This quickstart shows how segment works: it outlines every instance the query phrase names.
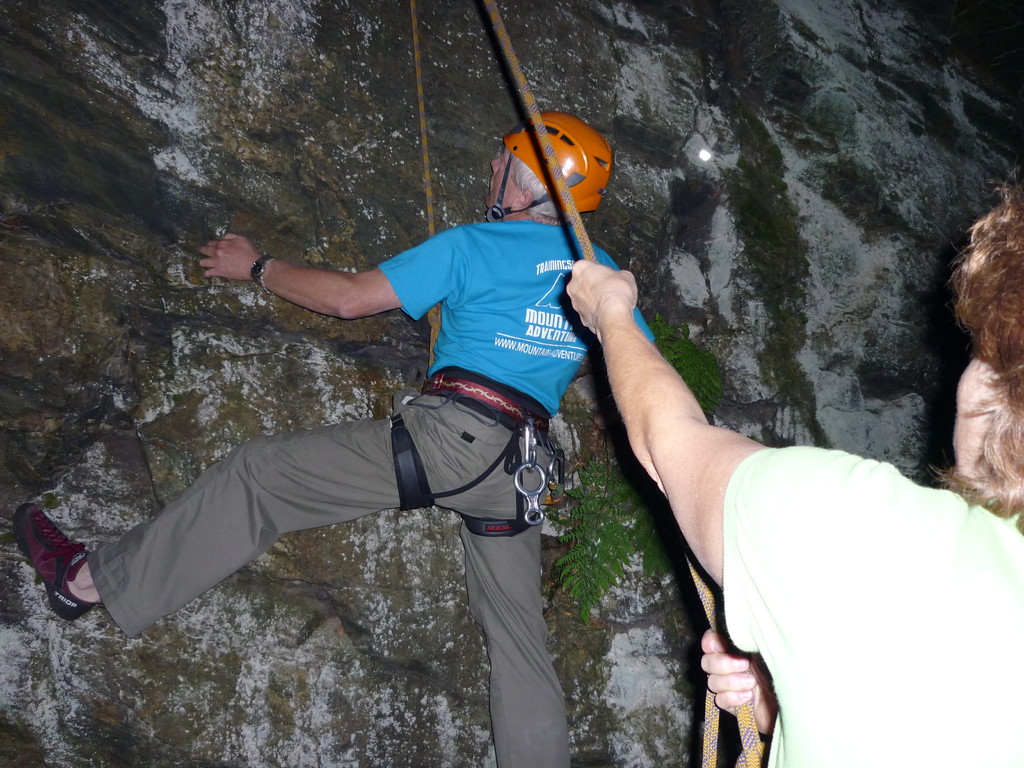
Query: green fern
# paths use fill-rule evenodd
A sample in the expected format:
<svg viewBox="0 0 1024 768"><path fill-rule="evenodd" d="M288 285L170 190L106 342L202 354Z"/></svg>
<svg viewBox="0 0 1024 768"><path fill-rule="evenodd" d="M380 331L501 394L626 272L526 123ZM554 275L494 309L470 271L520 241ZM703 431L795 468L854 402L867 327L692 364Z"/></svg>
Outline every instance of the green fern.
<svg viewBox="0 0 1024 768"><path fill-rule="evenodd" d="M700 347L690 339L688 326L685 324L675 327L668 325L658 313L649 325L655 337L655 343L665 358L680 375L690 388L704 412L711 413L722 397L722 382L717 361L712 353Z"/></svg>
<svg viewBox="0 0 1024 768"><path fill-rule="evenodd" d="M555 562L564 589L579 604L581 616L585 621L602 596L615 584L636 548L631 523L637 519L635 511L639 508L639 499L634 488L627 483L615 463L600 460L591 462L579 470L580 485L566 493L577 501L571 516L572 527L558 539L570 545L569 551Z"/></svg>
<svg viewBox="0 0 1024 768"><path fill-rule="evenodd" d="M567 519L554 517L554 521L569 527L558 539L569 546L569 551L554 563L563 589L579 604L581 617L585 623L607 592L617 581L632 558L639 553L645 571L652 576L662 575L670 569L670 558L664 547L653 517L637 490L625 478L610 449L608 445L602 455L595 457L579 470L579 485L566 493L576 501ZM658 314L650 325L660 351L688 384L705 412L710 412L721 398L722 386L718 365L713 355L699 347L690 339L687 325L671 327Z"/></svg>
<svg viewBox="0 0 1024 768"><path fill-rule="evenodd" d="M668 572L670 562L656 529L653 518L644 505L640 494L625 478L614 458L608 456L593 460L579 471L580 485L566 493L577 502L571 511L571 528L559 537L560 542L569 544L570 550L555 562L563 588L579 604L581 617L585 622L604 595L618 580L629 561L639 552L645 571L653 575Z"/></svg>

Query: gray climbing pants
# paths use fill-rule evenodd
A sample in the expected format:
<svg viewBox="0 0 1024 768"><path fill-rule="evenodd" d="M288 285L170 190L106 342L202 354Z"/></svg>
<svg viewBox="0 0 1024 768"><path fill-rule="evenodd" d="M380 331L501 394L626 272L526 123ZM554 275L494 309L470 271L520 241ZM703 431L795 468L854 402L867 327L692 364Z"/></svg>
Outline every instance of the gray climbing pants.
<svg viewBox="0 0 1024 768"><path fill-rule="evenodd" d="M138 525L119 540L90 553L90 566L104 606L124 633L135 636L258 557L283 533L349 521L399 504L393 464L389 419L358 421L252 440L236 448L224 461L206 471L190 488L151 521ZM470 612L484 629L490 663L490 713L499 768L567 768L569 764L568 732L562 691L546 648L547 628L542 613L539 525L513 537L479 537L462 528ZM456 402L434 395L424 395L403 404L396 395L396 405L419 448L431 488L438 492L461 487L481 474L510 441L510 430ZM444 505L474 517L515 517L515 492L512 478L500 467L485 480L461 494L444 499ZM537 460L549 460L542 448Z"/></svg>

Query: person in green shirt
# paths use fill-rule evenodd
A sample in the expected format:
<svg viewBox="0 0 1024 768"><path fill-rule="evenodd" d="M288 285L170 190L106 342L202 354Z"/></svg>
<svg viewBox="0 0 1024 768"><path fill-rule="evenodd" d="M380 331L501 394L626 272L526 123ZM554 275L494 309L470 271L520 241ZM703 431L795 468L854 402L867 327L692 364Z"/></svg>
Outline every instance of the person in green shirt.
<svg viewBox="0 0 1024 768"><path fill-rule="evenodd" d="M1024 631L1024 379L1024 192L1006 185L1000 205L977 222L954 273L958 317L973 335L973 360L960 381L954 442L958 464L945 475L946 490L918 486L890 465L832 450L804 447L769 449L733 431L710 425L684 382L639 332L630 316L637 297L632 276L588 263L576 264L568 292L584 323L594 331L604 348L610 382L635 454L667 496L679 526L704 569L723 589L728 638L743 654L760 654L778 702L769 766L964 765L1024 766L1024 744L1017 736L1019 691L1024 685L1024 668L1006 661ZM753 674L748 659L727 652L720 636L704 637L704 666L720 706L728 708L754 697L761 727L771 729L771 706L763 706L768 681Z"/></svg>

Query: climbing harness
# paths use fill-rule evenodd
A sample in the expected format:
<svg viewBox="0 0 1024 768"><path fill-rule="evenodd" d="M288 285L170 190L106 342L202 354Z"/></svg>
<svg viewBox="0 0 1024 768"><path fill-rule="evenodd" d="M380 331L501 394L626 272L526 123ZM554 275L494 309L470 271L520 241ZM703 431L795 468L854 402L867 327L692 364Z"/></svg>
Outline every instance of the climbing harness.
<svg viewBox="0 0 1024 768"><path fill-rule="evenodd" d="M481 375L455 367L446 367L432 376L423 386L423 393L438 392L452 392L466 395L494 408L522 425L530 416L541 431L547 432L549 427L549 419L545 416L540 415L543 409L537 402L525 394L504 386Z"/></svg>
<svg viewBox="0 0 1024 768"><path fill-rule="evenodd" d="M451 368L437 373L425 383L422 394L437 396L439 401L428 403L411 400L408 406L435 409L449 405L470 412L484 424L501 426L509 431L509 441L487 468L472 480L457 488L440 492L431 491L420 454L401 414L395 414L391 420L392 451L401 509L409 509L430 506L438 500L466 492L485 480L500 466L515 481L517 513L515 519L486 519L463 515L468 529L475 534L489 536L511 536L542 523L544 519L542 505L551 503L550 499L564 486L564 453L553 444L548 434L548 418L536 412L542 408L529 397L472 372ZM539 447L551 457L546 465L538 462ZM519 441L525 448L525 459Z"/></svg>
<svg viewBox="0 0 1024 768"><path fill-rule="evenodd" d="M476 478L457 488L441 492L433 492L429 486L421 457L400 413L391 418L392 448L401 509L418 508L433 505L440 499L457 495L470 490L490 476L501 465L507 474L513 475L516 488L517 513L514 519L479 518L463 514L461 515L471 533L486 536L511 536L543 522L544 514L539 501L542 492L547 492L549 483L564 482L564 478L548 481L562 473L561 452L553 447L548 438L543 441L546 449L553 455L551 461L546 468L536 461L537 448L540 442L537 431L529 421L524 425L516 424L511 428L507 421L500 418L501 414L490 406L463 395L451 393L440 395L442 403L431 406L413 402L409 406L437 408L450 403L474 411L470 406L475 403L485 409L480 415L489 417L509 430L509 441L493 461ZM537 487L524 487L523 478L528 472L538 477ZM525 438L528 457L524 462L520 449L520 438Z"/></svg>
<svg viewBox="0 0 1024 768"><path fill-rule="evenodd" d="M433 500L420 454L401 414L396 414L391 417L391 429L392 451L400 502L399 506L402 510L419 508L431 505Z"/></svg>
<svg viewBox="0 0 1024 768"><path fill-rule="evenodd" d="M539 414L544 409L530 397L475 373L456 368L446 368L432 376L424 386L424 393L448 392L464 398L461 402L470 407L486 407L513 421L504 425L522 437L526 454L525 459L518 454L518 440L516 444L516 463L505 468L512 475L517 493L517 515L514 532L520 532L530 526L541 524L546 516L541 505L548 506L559 502L564 485L564 454L549 437L549 417ZM551 457L546 467L536 460L538 445L542 445Z"/></svg>

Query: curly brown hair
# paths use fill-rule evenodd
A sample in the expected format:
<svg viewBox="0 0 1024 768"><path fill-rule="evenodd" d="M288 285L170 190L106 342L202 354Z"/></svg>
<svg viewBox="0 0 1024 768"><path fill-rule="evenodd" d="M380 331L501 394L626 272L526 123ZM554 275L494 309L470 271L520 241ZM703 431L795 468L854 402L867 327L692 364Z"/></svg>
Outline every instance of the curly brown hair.
<svg viewBox="0 0 1024 768"><path fill-rule="evenodd" d="M957 258L951 280L955 295L956 318L971 332L973 357L992 367L992 402L986 408L990 415L990 427L984 438L981 453L969 478L953 469L945 478L947 484L971 502L983 504L999 516L1010 517L1024 511L1024 189L1013 183L999 187L1001 203L971 226L969 244ZM1024 532L1021 520L1017 525Z"/></svg>

